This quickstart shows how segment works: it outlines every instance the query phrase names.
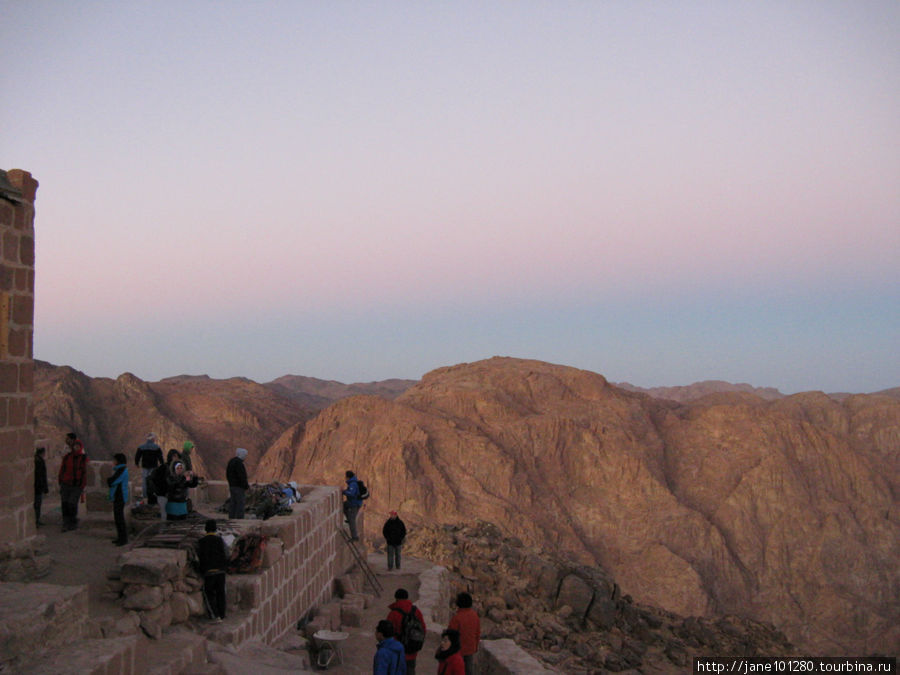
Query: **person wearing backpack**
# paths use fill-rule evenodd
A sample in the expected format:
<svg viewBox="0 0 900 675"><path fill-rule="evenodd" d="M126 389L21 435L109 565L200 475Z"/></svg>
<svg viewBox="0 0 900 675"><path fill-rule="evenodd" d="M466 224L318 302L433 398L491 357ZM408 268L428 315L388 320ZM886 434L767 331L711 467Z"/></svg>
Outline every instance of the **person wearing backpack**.
<svg viewBox="0 0 900 675"><path fill-rule="evenodd" d="M350 537L351 541L359 541L357 526L357 515L363 503L363 498L360 488L359 482L353 471L347 470L345 476L347 487L342 493L345 498L343 505L343 509L350 531Z"/></svg>
<svg viewBox="0 0 900 675"><path fill-rule="evenodd" d="M424 644L426 633L426 627L423 615L418 608L414 606L410 600L408 591L403 588L398 588L394 595L396 601L389 606L390 611L386 619L394 626L394 634L403 646L406 654L407 674L415 674L416 658Z"/></svg>

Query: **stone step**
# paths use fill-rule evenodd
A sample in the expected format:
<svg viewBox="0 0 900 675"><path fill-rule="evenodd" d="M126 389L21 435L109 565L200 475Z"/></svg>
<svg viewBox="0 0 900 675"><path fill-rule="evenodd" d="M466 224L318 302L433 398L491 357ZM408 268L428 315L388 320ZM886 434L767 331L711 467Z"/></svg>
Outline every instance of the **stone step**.
<svg viewBox="0 0 900 675"><path fill-rule="evenodd" d="M20 656L9 671L25 675L141 675L146 672L147 652L147 640L139 636L84 640L55 649ZM174 675L177 671L166 671L166 675L170 672Z"/></svg>
<svg viewBox="0 0 900 675"><path fill-rule="evenodd" d="M23 655L30 655L48 645L64 645L78 641L84 636L83 630L88 620L88 586L61 586L39 583L13 583L0 584L0 671L4 663Z"/></svg>
<svg viewBox="0 0 900 675"><path fill-rule="evenodd" d="M193 632L183 629L164 632L163 639L154 641L150 645L152 657L146 671L147 675L179 675L186 672L208 672L213 673L218 671L210 669L207 656L208 642L206 638Z"/></svg>

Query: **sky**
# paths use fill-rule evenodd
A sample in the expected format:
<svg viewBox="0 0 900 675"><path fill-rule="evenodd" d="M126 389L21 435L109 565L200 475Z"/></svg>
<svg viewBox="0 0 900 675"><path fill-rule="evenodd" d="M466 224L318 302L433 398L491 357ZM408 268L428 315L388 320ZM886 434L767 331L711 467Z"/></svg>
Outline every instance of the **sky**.
<svg viewBox="0 0 900 675"><path fill-rule="evenodd" d="M419 377L434 368L501 355L537 359L598 372L612 381L651 387L717 379L798 391L869 392L900 386L900 5L895 0L702 2L582 1L374 2L277 0L176 2L0 0L0 169L28 169L40 183L36 201L35 358L109 378L127 371L150 381L176 375L244 376L263 383L287 373L350 382Z"/></svg>

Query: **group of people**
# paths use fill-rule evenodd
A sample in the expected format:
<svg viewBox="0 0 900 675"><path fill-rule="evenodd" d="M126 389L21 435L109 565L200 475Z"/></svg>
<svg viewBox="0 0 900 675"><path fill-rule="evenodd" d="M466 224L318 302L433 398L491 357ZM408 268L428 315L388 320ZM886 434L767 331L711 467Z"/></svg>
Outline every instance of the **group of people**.
<svg viewBox="0 0 900 675"><path fill-rule="evenodd" d="M161 517L170 520L182 520L187 517L190 489L198 485L198 477L193 470L192 454L196 448L193 442L185 441L181 450L171 449L165 458L154 433L148 433L144 443L137 448L134 464L141 469L143 494L148 504L159 505ZM58 474L63 532L77 529L79 503L84 501L89 459L82 442L73 431L65 437L66 452L62 458ZM129 476L127 458L123 453L115 453L113 473L107 480L109 499L112 503L117 536L112 542L120 546L127 544L128 538L124 510L129 501ZM248 454L246 449L238 448L235 456L227 465L227 475L230 491L229 518L244 518L244 495L249 486L244 460ZM34 510L36 527L43 527L42 514L44 496L50 492L46 464L46 447L37 447L34 456Z"/></svg>
<svg viewBox="0 0 900 675"><path fill-rule="evenodd" d="M416 671L416 661L424 639L425 622L420 610L413 605L405 588L398 588L395 594L395 602L389 605L389 613L386 619L379 621L375 630L377 644L373 664L373 675L413 675ZM469 593L463 592L456 596L457 611L451 619L447 629L442 632L439 649L435 652L435 658L438 662L437 675L474 675L474 656L480 643L480 620L477 613L473 608L473 599Z"/></svg>

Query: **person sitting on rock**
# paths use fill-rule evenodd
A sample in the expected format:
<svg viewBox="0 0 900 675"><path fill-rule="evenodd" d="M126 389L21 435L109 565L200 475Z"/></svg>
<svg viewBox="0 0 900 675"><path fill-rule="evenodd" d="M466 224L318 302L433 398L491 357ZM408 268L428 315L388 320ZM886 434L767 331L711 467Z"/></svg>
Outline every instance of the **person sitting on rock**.
<svg viewBox="0 0 900 675"><path fill-rule="evenodd" d="M226 614L226 572L228 564L228 558L224 541L217 533L217 522L213 519L207 519L205 526L205 535L198 541L198 559L200 572L204 580L204 591L212 621L219 623L224 619Z"/></svg>

